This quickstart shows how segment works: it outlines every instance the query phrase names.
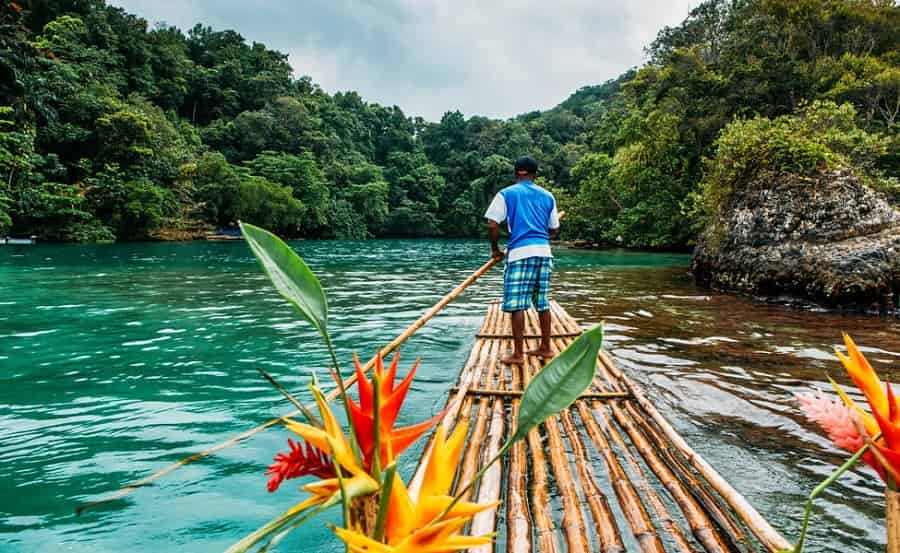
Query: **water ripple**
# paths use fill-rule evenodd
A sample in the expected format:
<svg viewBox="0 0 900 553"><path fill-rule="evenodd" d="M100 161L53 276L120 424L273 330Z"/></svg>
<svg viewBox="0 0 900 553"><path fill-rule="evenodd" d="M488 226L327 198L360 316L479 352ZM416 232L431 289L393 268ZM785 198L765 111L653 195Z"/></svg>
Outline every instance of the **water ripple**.
<svg viewBox="0 0 900 553"><path fill-rule="evenodd" d="M269 496L262 473L275 451L286 447L286 432L273 430L182 469L122 500L76 518L71 513L76 502L103 494L292 408L257 375L264 368L304 401L311 398L306 386L313 375L330 383L327 353L314 331L274 292L243 243L129 244L81 247L40 245L0 259L0 298L0 327L0 459L7 477L0 480L0 551L218 551L280 512L295 499L296 487ZM843 378L831 352L845 329L857 339L888 380L900 377L900 326L896 321L797 311L697 289L685 275L686 256L624 252L559 252L554 296L586 326L605 319L607 348L689 441L787 535L794 535L805 494L846 457L804 421L791 394L814 385L827 390L827 373ZM352 351L367 359L474 269L485 256L485 244L472 241L374 241L362 242L295 242L329 293L330 325L343 363L349 364ZM404 345L400 372L404 373L420 355L423 363L398 424L412 424L437 413L472 345L486 302L500 296L501 273L493 270ZM869 471L861 469L844 476L821 503L813 539L822 551L866 552L882 548L881 489ZM312 524L287 546L307 551L336 552L327 527ZM413 470L414 455L402 459L401 473Z"/></svg>

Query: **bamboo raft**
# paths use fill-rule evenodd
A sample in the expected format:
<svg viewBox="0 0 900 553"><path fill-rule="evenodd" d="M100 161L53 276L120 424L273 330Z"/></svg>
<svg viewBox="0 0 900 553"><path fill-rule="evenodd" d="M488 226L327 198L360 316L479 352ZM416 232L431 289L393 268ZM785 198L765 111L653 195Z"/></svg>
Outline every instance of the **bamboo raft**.
<svg viewBox="0 0 900 553"><path fill-rule="evenodd" d="M600 552L604 553L721 552L777 551L791 546L764 518L679 436L642 392L614 363L606 353L600 352L593 388L557 417L552 418L511 449L506 460L493 466L469 497L480 502L504 501L499 508L481 513L472 521L471 535L499 532L495 545L472 550L481 553L504 549L510 553ZM522 390L542 365L537 358L529 358L524 365L508 367L498 360L513 347L510 320L494 302L489 308L468 359L447 402L443 424L449 430L459 421L470 420L470 432L457 478L457 489L469 482L479 466L498 451L516 415ZM578 323L553 301L553 346L560 352L582 332ZM539 330L537 314L531 309L526 315L526 346L536 347ZM423 462L411 481L410 492L417 496L423 476Z"/></svg>

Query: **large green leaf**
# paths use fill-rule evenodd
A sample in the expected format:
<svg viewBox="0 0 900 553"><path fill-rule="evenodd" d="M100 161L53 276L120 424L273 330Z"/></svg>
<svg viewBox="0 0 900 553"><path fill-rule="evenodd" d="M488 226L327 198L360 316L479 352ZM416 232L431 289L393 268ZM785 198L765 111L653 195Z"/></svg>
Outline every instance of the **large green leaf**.
<svg viewBox="0 0 900 553"><path fill-rule="evenodd" d="M297 309L323 336L327 336L327 300L319 281L302 258L298 255L284 242L272 233L250 224L240 223L241 230L248 244L277 291Z"/></svg>
<svg viewBox="0 0 900 553"><path fill-rule="evenodd" d="M524 393L520 402L516 433L508 440L508 445L526 437L529 432L547 419L573 403L590 385L595 375L597 359L603 340L603 326L600 325L581 335L549 363L531 380Z"/></svg>

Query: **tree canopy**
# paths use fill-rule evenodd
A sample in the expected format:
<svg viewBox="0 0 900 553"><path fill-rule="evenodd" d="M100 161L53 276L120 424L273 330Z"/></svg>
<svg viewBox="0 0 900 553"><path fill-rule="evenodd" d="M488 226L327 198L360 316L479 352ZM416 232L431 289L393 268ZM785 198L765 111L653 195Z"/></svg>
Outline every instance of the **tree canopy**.
<svg viewBox="0 0 900 553"><path fill-rule="evenodd" d="M177 231L232 227L241 219L294 237L361 238L380 236L473 236L481 233L481 217L494 192L511 182L511 160L529 153L541 162L541 178L569 213L563 236L635 247L676 248L688 246L736 177L728 173L755 155L773 156L764 162L805 171L809 162L859 164L867 179L896 198L900 163L900 9L890 0L708 0L698 5L680 25L663 29L647 48L649 62L605 83L580 89L556 107L501 120L449 111L436 123L405 115L401 108L367 102L355 92L326 93L308 77L295 78L286 56L229 30L218 30L199 24L186 32L168 25L149 26L146 20L99 0L35 0L0 3L0 233L33 234L52 240L95 241L155 238Z"/></svg>

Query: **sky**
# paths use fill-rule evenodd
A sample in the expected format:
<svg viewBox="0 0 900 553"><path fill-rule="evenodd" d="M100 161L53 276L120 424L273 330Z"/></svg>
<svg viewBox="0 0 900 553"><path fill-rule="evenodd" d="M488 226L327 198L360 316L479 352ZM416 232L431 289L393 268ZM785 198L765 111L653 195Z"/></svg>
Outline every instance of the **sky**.
<svg viewBox="0 0 900 553"><path fill-rule="evenodd" d="M644 48L664 25L676 25L687 15L690 0L556 0L219 0L114 0L110 2L146 19L152 24L163 21L186 31L199 21L218 30L235 29L250 41L256 41L287 54L297 76L308 75L330 93L355 89L368 101L400 106L406 114L436 121L447 111L458 110L466 114L503 118L555 106L580 87L601 83L645 62Z"/></svg>

